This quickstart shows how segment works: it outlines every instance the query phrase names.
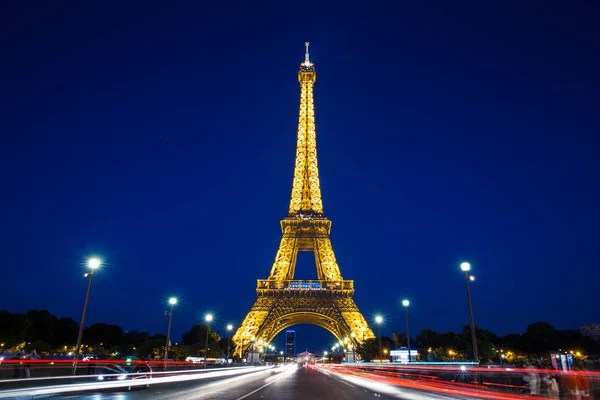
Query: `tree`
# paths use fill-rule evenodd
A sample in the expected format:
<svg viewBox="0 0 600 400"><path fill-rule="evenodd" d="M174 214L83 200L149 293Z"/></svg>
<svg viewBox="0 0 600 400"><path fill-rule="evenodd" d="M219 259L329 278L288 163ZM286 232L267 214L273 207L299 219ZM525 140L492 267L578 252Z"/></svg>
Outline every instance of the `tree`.
<svg viewBox="0 0 600 400"><path fill-rule="evenodd" d="M123 329L116 325L112 325L104 323L96 323L84 329L84 341L86 344L96 346L100 345L104 348L111 348L115 346L120 346L124 340L124 336Z"/></svg>
<svg viewBox="0 0 600 400"><path fill-rule="evenodd" d="M540 355L546 351L557 349L560 341L559 335L555 328L548 323L542 321L538 321L528 326L523 336L524 343L526 347L524 351L528 353L534 353Z"/></svg>
<svg viewBox="0 0 600 400"><path fill-rule="evenodd" d="M183 334L182 339L182 343L185 345L199 345L204 346L206 341L207 325L205 324L194 324L190 330ZM219 335L208 325L209 339L208 337L209 346L217 343L220 339Z"/></svg>
<svg viewBox="0 0 600 400"><path fill-rule="evenodd" d="M150 338L150 334L147 332L140 332L135 330L129 332L125 334L124 339L120 347L120 351L123 353L130 353L137 354L134 350L136 350L140 347L142 343Z"/></svg>
<svg viewBox="0 0 600 400"><path fill-rule="evenodd" d="M379 351L379 344L377 338L370 338L372 339L367 339L363 342L358 344L356 349L356 353L361 356L364 361L370 361L378 357Z"/></svg>
<svg viewBox="0 0 600 400"><path fill-rule="evenodd" d="M164 358L164 351L166 343L166 335L160 334L156 334L143 341L136 349L136 355L140 358L144 359L157 357Z"/></svg>
<svg viewBox="0 0 600 400"><path fill-rule="evenodd" d="M496 358L496 349L497 345L500 341L500 339L490 331L480 328L476 326L476 330L477 346L480 360L483 362ZM466 345L467 354L467 358L472 359L473 355L473 351L471 331L470 325L464 325L460 340Z"/></svg>
<svg viewBox="0 0 600 400"><path fill-rule="evenodd" d="M65 346L75 345L77 338L78 333L79 325L73 318L63 317L58 319L55 325L55 331L53 336L54 340L53 340L52 344L55 348L59 348Z"/></svg>
<svg viewBox="0 0 600 400"><path fill-rule="evenodd" d="M0 313L0 337L7 347L11 347L26 341L25 340L26 332L30 323L25 314L10 313L10 312L2 310Z"/></svg>
<svg viewBox="0 0 600 400"><path fill-rule="evenodd" d="M26 313L26 317L29 322L25 335L25 342L41 341L50 344L55 342L54 334L55 334L57 322L57 317L44 310L30 310Z"/></svg>

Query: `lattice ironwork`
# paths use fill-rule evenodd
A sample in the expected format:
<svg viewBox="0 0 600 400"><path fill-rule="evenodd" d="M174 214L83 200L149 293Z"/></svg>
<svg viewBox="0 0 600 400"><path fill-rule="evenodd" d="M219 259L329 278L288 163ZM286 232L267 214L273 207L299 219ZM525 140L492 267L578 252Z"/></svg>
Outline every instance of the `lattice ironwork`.
<svg viewBox="0 0 600 400"><path fill-rule="evenodd" d="M350 339L359 342L375 337L353 299L354 282L342 278L330 240L331 221L324 216L318 172L313 88L316 80L314 65L310 62L307 42L305 60L301 65L298 77L300 84L300 102L295 169L288 216L281 221L282 238L268 279L257 281L257 300L233 337L236 347L236 353L241 356L251 343L268 343L282 330L297 324L314 324L327 329L340 341ZM294 280L298 251L312 251L315 255L318 280Z"/></svg>

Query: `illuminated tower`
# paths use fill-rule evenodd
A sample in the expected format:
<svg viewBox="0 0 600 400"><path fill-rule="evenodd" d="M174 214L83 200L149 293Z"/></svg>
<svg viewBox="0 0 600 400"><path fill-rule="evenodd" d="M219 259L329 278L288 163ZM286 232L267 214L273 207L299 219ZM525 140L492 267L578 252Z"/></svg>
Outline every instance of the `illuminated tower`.
<svg viewBox="0 0 600 400"><path fill-rule="evenodd" d="M306 43L305 61L301 63L298 78L300 85L300 103L294 176L288 215L281 222L282 238L268 279L258 280L256 302L233 337L237 353L241 356L251 343L270 343L277 333L295 324L314 324L327 329L350 350L360 341L375 337L353 300L354 280L343 280L330 240L331 221L324 216L319 179L316 144L315 115L313 96L313 89L316 79L316 73L308 51L309 43ZM318 280L300 280L294 279L298 251L314 252L315 257Z"/></svg>

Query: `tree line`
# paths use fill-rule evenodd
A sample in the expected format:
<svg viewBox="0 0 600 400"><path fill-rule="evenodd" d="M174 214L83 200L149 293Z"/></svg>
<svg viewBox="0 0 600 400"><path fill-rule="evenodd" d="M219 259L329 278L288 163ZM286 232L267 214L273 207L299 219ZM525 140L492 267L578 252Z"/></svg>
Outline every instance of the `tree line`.
<svg viewBox="0 0 600 400"><path fill-rule="evenodd" d="M65 317L59 318L45 310L31 310L25 313L13 313L0 309L0 352L6 350L12 353L22 349L28 352L35 350L38 354L51 355L70 355L74 354L79 327L78 322L71 318ZM136 331L125 331L120 326L100 322L84 328L81 353L95 354L103 358L114 358L135 357L142 359L158 357L163 358L167 335ZM211 327L204 324L196 324L183 334L181 342L171 342L169 358L181 360L188 356L203 356L208 331L208 357L221 357L227 354L227 338L221 338Z"/></svg>
<svg viewBox="0 0 600 400"><path fill-rule="evenodd" d="M538 321L529 325L523 334L510 333L504 336L499 336L490 331L475 327L479 357L482 362L513 362L522 359L548 358L549 353L571 353L574 358L582 360L592 356L600 356L600 344L595 342L589 337L582 336L579 330L558 330L547 322ZM472 360L473 352L470 325L465 325L460 333L451 332L441 333L428 329L422 329L416 337L410 339L412 349L418 350L420 359L424 361L465 361ZM370 360L385 356L386 350L407 346L406 333L394 333L392 337L381 337L381 351L378 338L369 340L357 346L357 353L361 355L363 359Z"/></svg>
<svg viewBox="0 0 600 400"><path fill-rule="evenodd" d="M560 331L546 322L538 321L528 326L524 333L500 336L481 328L476 328L479 355L482 362L512 362L521 358L537 358L546 356L550 353L562 353L571 352L575 358L584 359L592 355L600 355L600 345L588 337L582 336L578 330ZM21 349L30 352L35 349L39 354L66 355L74 352L79 326L76 320L66 317L59 318L45 310L31 310L25 313L13 313L0 310L0 351L8 350L12 352ZM120 358L132 356L142 359L163 357L166 340L166 335L135 331L125 332L120 326L106 323L96 323L84 328L82 353L96 354L108 358ZM465 325L460 333L450 332L442 333L423 328L416 337L411 339L411 348L417 350L422 361L472 360L472 351L470 326ZM211 327L204 324L196 324L183 334L181 343L173 340L169 358L181 360L188 356L203 356L208 331L208 357L222 357L227 354L228 338L221 338ZM378 338L368 340L357 346L356 350L363 360L387 358L391 349L407 346L406 333L394 333L392 337L381 337L381 349ZM235 344L232 340L230 344L232 352Z"/></svg>

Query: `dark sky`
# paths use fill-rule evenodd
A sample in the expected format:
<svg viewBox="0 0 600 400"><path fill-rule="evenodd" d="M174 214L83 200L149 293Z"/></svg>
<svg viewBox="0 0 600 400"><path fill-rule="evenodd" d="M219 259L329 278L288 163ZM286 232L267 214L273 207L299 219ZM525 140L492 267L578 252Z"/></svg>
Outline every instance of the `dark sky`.
<svg viewBox="0 0 600 400"><path fill-rule="evenodd" d="M599 57L599 11L591 2L427 2L423 1L341 2L35 2L5 1L0 12L0 169L1 173L0 242L2 265L0 307L15 311L45 308L60 316L80 318L86 287L83 264L89 255L100 255L106 266L95 277L87 321L116 323L128 330L166 331L165 304L169 295L181 297L172 322L177 337L209 311L215 313L219 332L228 323L239 324L254 302L256 279L268 276L280 238L279 220L287 214L294 162L299 90L296 73L308 40L317 72L315 94L320 175L326 215L333 221L332 241L344 278L356 280L356 302L370 321L378 312L386 316L385 334L405 329L400 299L410 298L412 333L424 328L459 331L468 321L468 308L460 261L469 260L474 268L473 300L476 324L501 334L523 331L534 320L547 320L559 328L576 328L585 323L600 322L600 310L594 299L600 277ZM326 348L332 337L320 328L299 326L298 347ZM302 253L296 278L316 278L314 263Z"/></svg>

